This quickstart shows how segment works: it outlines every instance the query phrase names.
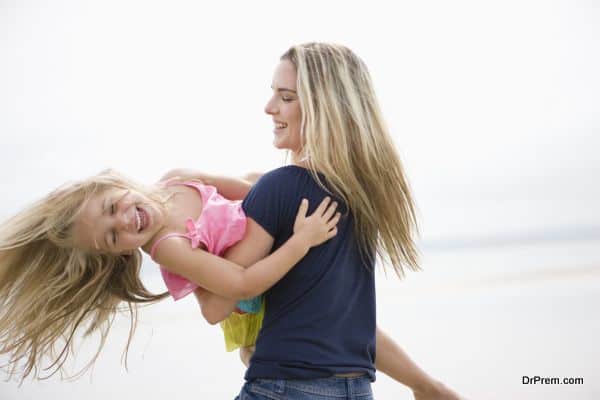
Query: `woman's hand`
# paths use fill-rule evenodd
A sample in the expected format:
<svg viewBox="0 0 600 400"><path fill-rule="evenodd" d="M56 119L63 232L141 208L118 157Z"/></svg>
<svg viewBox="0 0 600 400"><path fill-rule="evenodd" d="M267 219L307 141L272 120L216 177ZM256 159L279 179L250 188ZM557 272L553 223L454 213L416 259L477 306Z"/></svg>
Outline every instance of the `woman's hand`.
<svg viewBox="0 0 600 400"><path fill-rule="evenodd" d="M414 399L417 400L466 400L440 382L435 381L431 387L426 390L422 391L418 390L413 390Z"/></svg>
<svg viewBox="0 0 600 400"><path fill-rule="evenodd" d="M337 202L331 203L330 197L326 197L309 217L306 216L308 210L309 204L307 199L302 199L295 221L294 228L294 235L299 237L310 247L316 246L328 240L337 234L337 228L336 226L339 221L341 214L335 212L337 208Z"/></svg>
<svg viewBox="0 0 600 400"><path fill-rule="evenodd" d="M240 358L243 364L248 368L250 363L251 358L255 351L255 346L251 346L247 347L241 347L239 351Z"/></svg>

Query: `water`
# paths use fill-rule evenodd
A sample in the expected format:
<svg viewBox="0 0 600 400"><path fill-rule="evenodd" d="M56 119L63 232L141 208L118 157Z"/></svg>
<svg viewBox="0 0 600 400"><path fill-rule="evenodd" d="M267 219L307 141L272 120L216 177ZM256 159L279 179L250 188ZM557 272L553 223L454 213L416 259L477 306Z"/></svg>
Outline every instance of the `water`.
<svg viewBox="0 0 600 400"><path fill-rule="evenodd" d="M424 272L410 275L402 284L389 279L378 281L379 325L389 331L422 367L469 398L502 399L595 399L600 392L598 381L600 349L595 340L600 334L600 321L596 318L600 297L600 241L560 242L448 251L425 257ZM522 385L522 376L536 376L548 377L584 377L584 385ZM375 386L376 392L385 399L396 393L403 393L394 382L382 376Z"/></svg>

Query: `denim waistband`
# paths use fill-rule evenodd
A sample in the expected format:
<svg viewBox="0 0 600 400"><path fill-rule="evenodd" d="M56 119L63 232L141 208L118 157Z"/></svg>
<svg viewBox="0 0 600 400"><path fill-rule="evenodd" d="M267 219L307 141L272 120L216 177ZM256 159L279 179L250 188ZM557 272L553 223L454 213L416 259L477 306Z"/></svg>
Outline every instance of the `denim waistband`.
<svg viewBox="0 0 600 400"><path fill-rule="evenodd" d="M333 398L337 397L347 399L360 398L369 398L372 394L370 378L366 375L351 377L334 377L303 380L261 379L256 379L247 383L248 390L254 393L263 395L269 398L293 399L298 398L306 398L301 396L302 394L318 396L327 396Z"/></svg>

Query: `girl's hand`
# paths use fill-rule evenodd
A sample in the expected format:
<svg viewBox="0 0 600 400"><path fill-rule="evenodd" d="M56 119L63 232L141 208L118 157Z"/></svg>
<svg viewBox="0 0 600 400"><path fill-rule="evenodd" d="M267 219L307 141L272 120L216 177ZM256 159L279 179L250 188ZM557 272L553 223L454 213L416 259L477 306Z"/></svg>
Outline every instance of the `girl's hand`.
<svg viewBox="0 0 600 400"><path fill-rule="evenodd" d="M308 210L309 204L307 199L302 199L295 221L294 228L294 234L302 238L309 247L314 247L328 240L337 234L337 228L336 226L339 221L341 215L338 211L336 214L337 202L330 203L331 199L327 196L309 217L306 216Z"/></svg>

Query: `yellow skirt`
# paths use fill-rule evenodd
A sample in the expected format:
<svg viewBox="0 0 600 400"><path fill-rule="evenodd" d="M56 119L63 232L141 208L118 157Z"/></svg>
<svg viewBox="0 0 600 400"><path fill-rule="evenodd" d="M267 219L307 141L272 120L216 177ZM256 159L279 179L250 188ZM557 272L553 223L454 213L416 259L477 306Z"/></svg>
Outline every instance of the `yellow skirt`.
<svg viewBox="0 0 600 400"><path fill-rule="evenodd" d="M264 299L258 313L247 313L245 314L231 313L229 317L222 321L220 324L224 334L226 349L229 352L241 347L253 346L255 343L263 321L265 306Z"/></svg>

